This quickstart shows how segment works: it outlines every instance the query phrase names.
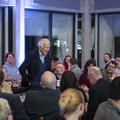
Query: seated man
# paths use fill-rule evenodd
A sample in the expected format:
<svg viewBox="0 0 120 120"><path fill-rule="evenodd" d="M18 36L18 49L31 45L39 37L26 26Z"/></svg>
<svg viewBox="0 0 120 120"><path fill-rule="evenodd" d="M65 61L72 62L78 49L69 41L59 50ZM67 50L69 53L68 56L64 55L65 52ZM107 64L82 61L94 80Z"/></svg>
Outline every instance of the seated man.
<svg viewBox="0 0 120 120"><path fill-rule="evenodd" d="M110 97L111 95L110 99L109 99L105 102L101 103L98 108L95 115L94 120L120 120L120 77L116 77L111 83L111 90Z"/></svg>
<svg viewBox="0 0 120 120"><path fill-rule="evenodd" d="M71 66L70 71L72 71L75 75L78 81L79 81L80 77L82 73L82 71L78 65L77 59L75 58L71 58L70 61Z"/></svg>
<svg viewBox="0 0 120 120"><path fill-rule="evenodd" d="M102 72L102 75L104 79L110 82L117 76L117 72L115 70L117 66L117 63L114 61L110 61L107 66Z"/></svg>
<svg viewBox="0 0 120 120"><path fill-rule="evenodd" d="M108 64L111 60L111 54L110 53L106 53L104 54L104 58L105 68L106 68Z"/></svg>
<svg viewBox="0 0 120 120"><path fill-rule="evenodd" d="M29 120L29 119L26 113L25 112L24 107L20 100L19 96L14 95L5 93L2 93L1 90L3 86L3 83L4 75L2 71L0 71L0 98L4 98L4 99L8 100L8 102L12 111L13 117L14 120Z"/></svg>
<svg viewBox="0 0 120 120"><path fill-rule="evenodd" d="M58 117L59 111L59 107L58 103L59 99L59 93L60 92L56 91L56 79L55 75L51 72L50 71L46 71L41 77L41 83L40 83L43 89L42 90L32 91L28 91L26 95L25 102L25 107L26 111L32 120L36 120L40 117L44 117L47 120L56 120L56 117Z"/></svg>
<svg viewBox="0 0 120 120"><path fill-rule="evenodd" d="M56 66L55 73L57 80L57 87L60 87L60 83L62 76L65 71L64 66L62 63L58 63Z"/></svg>
<svg viewBox="0 0 120 120"><path fill-rule="evenodd" d="M59 58L55 56L53 56L51 62L51 71L54 72L58 63Z"/></svg>
<svg viewBox="0 0 120 120"><path fill-rule="evenodd" d="M102 78L101 70L97 67L93 66L95 67L91 67L88 71L88 77L92 86L89 91L89 98L88 105L88 109L87 113L86 118L85 120L93 120L95 112L96 112L97 108L99 105L101 103L107 100L108 97L109 99L110 93L110 83Z"/></svg>
<svg viewBox="0 0 120 120"><path fill-rule="evenodd" d="M22 79L18 69L15 64L14 55L15 57L14 53L10 52L8 52L5 57L6 57L6 63L2 66L5 68L8 75L7 80L12 82L14 86L14 82L17 83L18 81L18 86L21 81L21 79Z"/></svg>

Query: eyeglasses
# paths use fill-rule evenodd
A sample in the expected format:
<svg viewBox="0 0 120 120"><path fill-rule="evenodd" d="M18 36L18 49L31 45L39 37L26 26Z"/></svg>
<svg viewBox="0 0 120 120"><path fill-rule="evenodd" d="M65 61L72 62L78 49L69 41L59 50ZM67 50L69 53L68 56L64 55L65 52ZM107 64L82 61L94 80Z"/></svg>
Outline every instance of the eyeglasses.
<svg viewBox="0 0 120 120"><path fill-rule="evenodd" d="M114 66L110 65L108 67L115 69L114 68L116 67Z"/></svg>

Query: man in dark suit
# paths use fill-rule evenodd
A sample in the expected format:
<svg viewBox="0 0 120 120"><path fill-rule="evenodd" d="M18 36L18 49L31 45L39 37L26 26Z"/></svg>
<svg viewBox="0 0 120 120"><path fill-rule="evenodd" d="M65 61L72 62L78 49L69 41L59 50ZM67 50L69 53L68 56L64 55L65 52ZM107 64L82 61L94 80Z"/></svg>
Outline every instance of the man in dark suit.
<svg viewBox="0 0 120 120"><path fill-rule="evenodd" d="M58 106L59 96L60 94L59 93L56 89L56 79L55 75L51 72L49 71L47 71L42 75L41 80L41 86L44 88L41 90L34 91L32 90L27 92L25 100L25 107L26 111L30 117L31 119L32 120L36 120L40 117L44 117L45 119L46 120L57 120L57 118L59 114L59 104Z"/></svg>
<svg viewBox="0 0 120 120"><path fill-rule="evenodd" d="M89 95L88 110L86 115L86 119L84 120L93 120L96 110L100 103L101 103L107 100L108 97L109 99L110 95L110 83L102 78L101 70L97 67L91 67L88 71L88 76L89 80L92 85L92 87L89 91Z"/></svg>
<svg viewBox="0 0 120 120"><path fill-rule="evenodd" d="M31 86L32 84L32 87L40 87L40 83L39 85L41 77L41 76L45 71L50 70L50 58L48 54L50 47L50 42L48 38L47 37L43 37L40 41L39 39L38 46L34 51L33 51L29 53L29 54L19 68L19 70L22 76L22 86L27 87Z"/></svg>
<svg viewBox="0 0 120 120"><path fill-rule="evenodd" d="M25 112L24 106L23 105L20 100L19 96L14 95L10 94L4 93L1 92L1 87L2 89L3 83L4 75L2 71L0 71L0 98L4 98L4 99L8 100L8 102L12 111L13 117L14 120L29 120L29 119L26 113Z"/></svg>

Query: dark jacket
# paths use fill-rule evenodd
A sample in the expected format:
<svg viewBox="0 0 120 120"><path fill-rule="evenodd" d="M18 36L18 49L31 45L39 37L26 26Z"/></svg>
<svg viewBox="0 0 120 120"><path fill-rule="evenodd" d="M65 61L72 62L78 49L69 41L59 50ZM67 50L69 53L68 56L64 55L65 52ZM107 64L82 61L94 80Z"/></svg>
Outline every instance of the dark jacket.
<svg viewBox="0 0 120 120"><path fill-rule="evenodd" d="M45 120L56 120L56 117L60 116L59 115L59 107L58 103L60 94L59 92L50 88L44 88L43 90L33 91L28 91L26 95L25 102L25 107L26 111L31 119L32 120L37 120L37 118L41 116L45 118Z"/></svg>
<svg viewBox="0 0 120 120"><path fill-rule="evenodd" d="M19 96L5 93L0 92L0 97L5 99L9 101L8 102L12 111L13 116L14 120L30 120L25 112L25 110L23 105L20 100Z"/></svg>
<svg viewBox="0 0 120 120"><path fill-rule="evenodd" d="M39 74L40 64L40 60L41 62L39 55L38 46L34 51L30 52L22 64L20 65L19 70L22 76L22 86L28 87L28 83L31 82L32 82L32 80ZM50 60L51 60L48 54L45 58L46 70L50 70ZM27 69L28 73L26 71Z"/></svg>
<svg viewBox="0 0 120 120"><path fill-rule="evenodd" d="M99 79L93 87L92 85L92 87L89 91L89 96L88 109L87 113L86 120L93 120L93 118L98 106L99 106L99 104L107 100L110 96L110 83L102 78L103 79Z"/></svg>

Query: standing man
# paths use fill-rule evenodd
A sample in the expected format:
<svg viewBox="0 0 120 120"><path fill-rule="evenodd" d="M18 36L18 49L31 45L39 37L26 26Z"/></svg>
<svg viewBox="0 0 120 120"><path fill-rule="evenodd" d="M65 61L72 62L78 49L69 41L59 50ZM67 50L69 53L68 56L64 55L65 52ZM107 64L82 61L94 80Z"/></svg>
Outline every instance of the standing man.
<svg viewBox="0 0 120 120"><path fill-rule="evenodd" d="M50 58L48 54L48 53L50 49L50 42L48 38L49 37L43 37L40 41L39 39L38 46L34 51L33 51L29 53L29 54L22 64L20 65L19 70L22 76L22 86L27 87L32 86L33 88L40 87L40 85L41 75L46 71L50 69Z"/></svg>

